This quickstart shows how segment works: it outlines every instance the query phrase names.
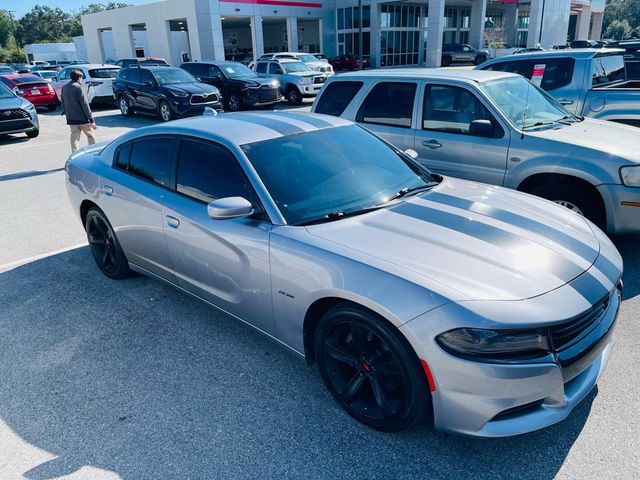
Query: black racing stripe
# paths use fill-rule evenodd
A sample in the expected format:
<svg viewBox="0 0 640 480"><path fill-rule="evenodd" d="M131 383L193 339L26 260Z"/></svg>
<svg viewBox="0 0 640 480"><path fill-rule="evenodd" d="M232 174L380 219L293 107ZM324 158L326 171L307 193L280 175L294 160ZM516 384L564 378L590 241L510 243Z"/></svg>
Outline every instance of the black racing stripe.
<svg viewBox="0 0 640 480"><path fill-rule="evenodd" d="M621 272L619 267L618 267L612 262L601 252L594 266L599 270L615 285L619 278Z"/></svg>
<svg viewBox="0 0 640 480"><path fill-rule="evenodd" d="M237 117L237 120L246 122L249 124L254 123L277 132L284 136L303 133L307 131L302 128L284 121L267 117L257 114L244 114L244 113Z"/></svg>
<svg viewBox="0 0 640 480"><path fill-rule="evenodd" d="M544 269L563 281L568 282L580 275L585 269L576 264L566 257L534 241L499 228L469 218L422 205L404 203L392 208L393 212L431 223L473 237L507 251L524 244L535 245L546 249L550 257Z"/></svg>
<svg viewBox="0 0 640 480"><path fill-rule="evenodd" d="M314 116L310 114L305 114L297 112L286 112L286 117L290 117L296 120L304 122L309 124L317 128L330 128L337 126L330 122Z"/></svg>
<svg viewBox="0 0 640 480"><path fill-rule="evenodd" d="M488 217L536 232L552 240L591 262L597 254L597 250L569 235L559 230L524 216L482 203L472 201L438 192L431 192L425 199L459 208L488 216Z"/></svg>
<svg viewBox="0 0 640 480"><path fill-rule="evenodd" d="M587 271L572 281L568 284L591 305L595 305L599 301L605 297L609 292L608 288Z"/></svg>

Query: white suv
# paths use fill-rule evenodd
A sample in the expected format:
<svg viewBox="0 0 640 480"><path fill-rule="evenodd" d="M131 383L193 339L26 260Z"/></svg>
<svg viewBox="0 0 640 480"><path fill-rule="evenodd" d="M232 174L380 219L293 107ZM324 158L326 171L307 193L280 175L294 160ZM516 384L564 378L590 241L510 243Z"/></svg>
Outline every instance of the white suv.
<svg viewBox="0 0 640 480"><path fill-rule="evenodd" d="M73 70L79 70L83 73L84 79L83 81L87 92L90 103L114 103L113 88L113 83L120 69L118 65L102 64L83 64L81 65L71 65L66 67L59 71L52 84L58 98L61 98L62 87L71 80L70 75Z"/></svg>
<svg viewBox="0 0 640 480"><path fill-rule="evenodd" d="M324 73L328 77L334 75L333 67L326 61L322 61L315 57L313 54L297 52L279 52L266 54L259 57L258 61L286 59L296 59L301 61L308 65L313 70ZM252 69L255 62L251 62L248 67Z"/></svg>

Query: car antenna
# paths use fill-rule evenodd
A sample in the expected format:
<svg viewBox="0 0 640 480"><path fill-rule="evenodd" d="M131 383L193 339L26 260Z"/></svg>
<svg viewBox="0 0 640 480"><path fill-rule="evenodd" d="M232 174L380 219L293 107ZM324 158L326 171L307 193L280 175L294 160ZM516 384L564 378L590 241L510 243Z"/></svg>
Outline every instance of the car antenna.
<svg viewBox="0 0 640 480"><path fill-rule="evenodd" d="M217 116L217 114L216 110L211 107L205 107L203 114L203 116Z"/></svg>

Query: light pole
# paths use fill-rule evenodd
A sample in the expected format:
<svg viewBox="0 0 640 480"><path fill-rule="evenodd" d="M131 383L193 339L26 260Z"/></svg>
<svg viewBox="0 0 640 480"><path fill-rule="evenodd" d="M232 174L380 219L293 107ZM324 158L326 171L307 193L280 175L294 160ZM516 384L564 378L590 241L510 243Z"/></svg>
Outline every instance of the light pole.
<svg viewBox="0 0 640 480"><path fill-rule="evenodd" d="M359 44L359 69L363 69L363 25L362 4L362 0L358 0L359 22L359 36L358 40Z"/></svg>

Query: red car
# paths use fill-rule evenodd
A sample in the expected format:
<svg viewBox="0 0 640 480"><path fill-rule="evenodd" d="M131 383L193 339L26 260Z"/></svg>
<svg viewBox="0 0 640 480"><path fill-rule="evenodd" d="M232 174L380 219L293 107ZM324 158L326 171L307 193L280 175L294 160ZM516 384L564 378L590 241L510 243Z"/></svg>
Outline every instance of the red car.
<svg viewBox="0 0 640 480"><path fill-rule="evenodd" d="M58 99L53 89L48 81L40 77L30 74L11 74L0 76L0 82L16 93L18 95L23 97L37 107L39 106L46 107L51 111L55 110L59 103Z"/></svg>
<svg viewBox="0 0 640 480"><path fill-rule="evenodd" d="M354 55L348 54L346 55L340 55L328 61L333 66L334 70L346 70L344 69L353 70L360 69L359 55ZM369 56L363 56L363 68L369 68Z"/></svg>

